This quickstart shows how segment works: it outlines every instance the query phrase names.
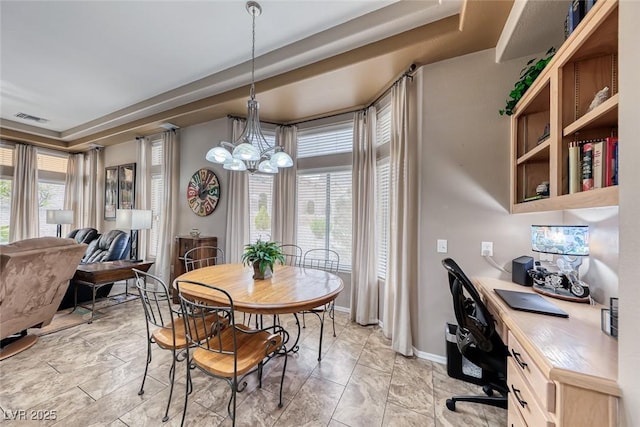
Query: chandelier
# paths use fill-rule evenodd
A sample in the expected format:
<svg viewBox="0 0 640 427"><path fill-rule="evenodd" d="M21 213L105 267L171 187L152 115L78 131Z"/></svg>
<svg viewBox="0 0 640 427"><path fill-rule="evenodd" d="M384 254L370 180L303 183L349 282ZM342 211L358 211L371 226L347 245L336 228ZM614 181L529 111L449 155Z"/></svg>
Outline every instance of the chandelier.
<svg viewBox="0 0 640 427"><path fill-rule="evenodd" d="M292 158L286 153L282 147L269 144L262 133L259 118L259 104L255 98L255 18L263 12L261 7L256 1L247 1L246 8L252 17L252 48L250 98L247 102L248 113L245 126L240 136L232 143L221 141L220 145L209 150L206 155L206 160L214 163L223 164L223 168L227 170L257 172L275 174L283 167L291 167L293 163Z"/></svg>

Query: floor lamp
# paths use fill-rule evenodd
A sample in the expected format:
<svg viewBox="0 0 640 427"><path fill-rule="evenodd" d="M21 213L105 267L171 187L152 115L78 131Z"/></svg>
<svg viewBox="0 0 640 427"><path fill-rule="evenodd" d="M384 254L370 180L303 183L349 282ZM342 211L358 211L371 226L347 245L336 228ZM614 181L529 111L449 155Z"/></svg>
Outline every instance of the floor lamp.
<svg viewBox="0 0 640 427"><path fill-rule="evenodd" d="M139 262L143 260L138 259L138 231L140 230L151 229L152 223L152 210L122 209L118 209L116 212L116 228L126 230L130 230L130 260L133 262Z"/></svg>
<svg viewBox="0 0 640 427"><path fill-rule="evenodd" d="M73 210L46 210L46 224L56 224L57 226L56 237L61 238L62 234L62 224L73 224Z"/></svg>

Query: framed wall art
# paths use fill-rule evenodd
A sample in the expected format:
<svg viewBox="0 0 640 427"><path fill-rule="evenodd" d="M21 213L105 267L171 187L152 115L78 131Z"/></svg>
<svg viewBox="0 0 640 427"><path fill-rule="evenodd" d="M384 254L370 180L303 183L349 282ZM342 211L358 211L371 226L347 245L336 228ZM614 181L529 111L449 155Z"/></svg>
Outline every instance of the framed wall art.
<svg viewBox="0 0 640 427"><path fill-rule="evenodd" d="M135 162L130 164L127 164L118 166L118 209L133 209L135 205L135 186L136 166Z"/></svg>
<svg viewBox="0 0 640 427"><path fill-rule="evenodd" d="M114 166L105 168L105 193L104 220L115 220L118 201L118 166Z"/></svg>

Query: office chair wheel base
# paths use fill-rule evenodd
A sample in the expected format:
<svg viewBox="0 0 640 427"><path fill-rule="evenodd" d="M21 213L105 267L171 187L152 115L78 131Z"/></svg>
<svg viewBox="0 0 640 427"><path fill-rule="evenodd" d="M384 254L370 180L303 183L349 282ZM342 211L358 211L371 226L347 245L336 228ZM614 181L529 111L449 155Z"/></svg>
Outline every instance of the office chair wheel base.
<svg viewBox="0 0 640 427"><path fill-rule="evenodd" d="M494 391L492 387L488 385L486 385L482 387L483 392L488 396L490 397L494 395Z"/></svg>
<svg viewBox="0 0 640 427"><path fill-rule="evenodd" d="M452 399L447 399L446 402L446 406L449 410L454 411L455 411L455 401Z"/></svg>

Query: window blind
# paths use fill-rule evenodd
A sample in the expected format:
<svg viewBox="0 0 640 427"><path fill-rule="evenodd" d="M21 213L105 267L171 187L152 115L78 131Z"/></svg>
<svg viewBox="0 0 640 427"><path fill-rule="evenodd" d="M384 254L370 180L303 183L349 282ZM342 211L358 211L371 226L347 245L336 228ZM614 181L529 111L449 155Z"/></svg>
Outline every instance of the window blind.
<svg viewBox="0 0 640 427"><path fill-rule="evenodd" d="M331 249L337 251L340 257L340 269L350 271L352 259L351 249L352 235L352 220L351 216L352 206L351 198L352 192L352 180L351 171L346 170L332 172L320 173L299 173L297 179L297 243L305 252L311 249Z"/></svg>
<svg viewBox="0 0 640 427"><path fill-rule="evenodd" d="M10 167L13 166L13 148L4 147L0 147L0 166L6 166Z"/></svg>
<svg viewBox="0 0 640 427"><path fill-rule="evenodd" d="M377 114L377 125L376 134L377 132L376 146L380 146L385 144L390 143L391 137L391 108L390 104L386 104L378 109Z"/></svg>
<svg viewBox="0 0 640 427"><path fill-rule="evenodd" d="M155 258L158 254L158 248L160 233L159 227L161 216L163 211L164 189L164 180L162 166L164 162L163 153L163 147L162 140L156 140L151 143L151 187L150 202L152 213L152 227L148 235L149 240L148 245L148 255Z"/></svg>
<svg viewBox="0 0 640 427"><path fill-rule="evenodd" d="M59 173L66 174L67 169L68 157L57 156L39 153L37 155L37 165L39 171L46 171Z"/></svg>
<svg viewBox="0 0 640 427"><path fill-rule="evenodd" d="M389 200L390 168L389 159L387 158L377 162L376 175L376 223L377 245L378 258L377 273L379 278L384 280L386 276L388 252L389 230Z"/></svg>
<svg viewBox="0 0 640 427"><path fill-rule="evenodd" d="M319 128L314 128L298 131L298 158L303 158L351 152L353 143L353 122L347 122Z"/></svg>
<svg viewBox="0 0 640 427"><path fill-rule="evenodd" d="M259 238L264 241L271 240L272 195L273 193L273 175L251 174L249 177L249 202L250 242L255 242Z"/></svg>

